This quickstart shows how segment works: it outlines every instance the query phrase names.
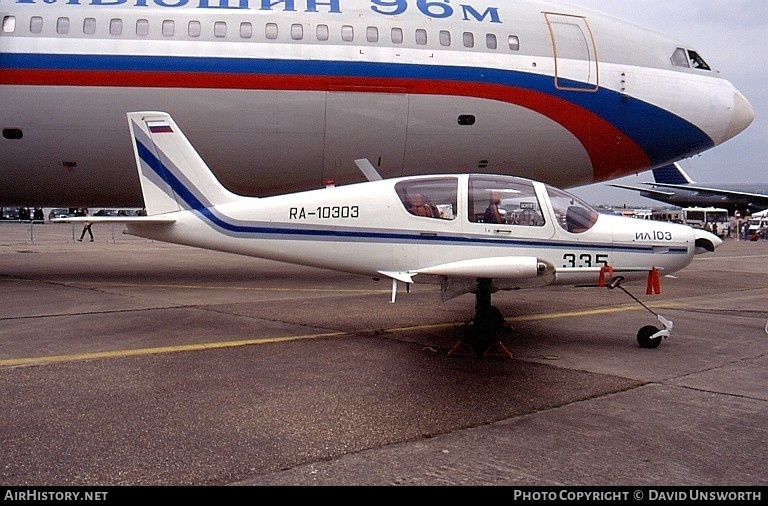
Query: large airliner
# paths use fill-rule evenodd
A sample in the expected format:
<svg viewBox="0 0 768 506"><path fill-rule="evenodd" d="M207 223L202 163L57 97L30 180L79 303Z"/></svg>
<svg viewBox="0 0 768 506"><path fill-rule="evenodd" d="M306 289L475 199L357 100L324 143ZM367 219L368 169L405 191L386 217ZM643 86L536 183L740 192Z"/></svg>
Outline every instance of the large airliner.
<svg viewBox="0 0 768 506"><path fill-rule="evenodd" d="M131 110L163 109L188 126L186 133L226 187L239 194L262 196L320 187L330 180L340 185L363 180L353 160L368 158L383 177L455 172L480 172L533 178L563 188L601 182L673 163L717 146L738 134L752 122L755 113L745 97L711 67L694 46L599 13L566 5L535 1L469 0L0 0L0 205L118 207L143 205L130 140L124 134L124 115Z"/></svg>

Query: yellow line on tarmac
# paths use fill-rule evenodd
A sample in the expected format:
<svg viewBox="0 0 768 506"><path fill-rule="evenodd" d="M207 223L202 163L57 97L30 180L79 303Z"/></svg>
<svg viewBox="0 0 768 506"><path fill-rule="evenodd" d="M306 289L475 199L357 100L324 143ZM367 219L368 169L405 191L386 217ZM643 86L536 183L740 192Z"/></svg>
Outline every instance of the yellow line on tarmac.
<svg viewBox="0 0 768 506"><path fill-rule="evenodd" d="M354 333L348 332L330 332L324 333L221 342L192 344L128 350L121 350L76 354L0 360L0 367L22 366L112 358L120 358L168 353L196 351L219 349L311 339L348 336ZM640 310L641 306L627 305L611 308L566 312L532 314L506 318L507 322L518 322L590 316ZM456 322L395 328L381 330L382 335L424 329L431 329L455 326ZM664 303L655 307L673 308L677 305L673 303Z"/></svg>
<svg viewBox="0 0 768 506"><path fill-rule="evenodd" d="M345 332L331 332L327 333L281 337L234 341L225 342L205 343L126 350L121 350L76 354L41 357L34 357L0 360L0 367L33 365L110 358L122 358L126 357L181 352L208 350L238 347L253 345L329 337L339 337L349 334Z"/></svg>
<svg viewBox="0 0 768 506"><path fill-rule="evenodd" d="M297 288L293 287L287 288L245 286L197 285L159 284L118 283L110 282L100 283L75 281L66 284L70 286L97 286L102 289L106 287L135 288L167 288L171 289L206 290L251 291L276 292L312 292L325 293L329 292L338 293L390 293L389 289L348 289L326 288Z"/></svg>

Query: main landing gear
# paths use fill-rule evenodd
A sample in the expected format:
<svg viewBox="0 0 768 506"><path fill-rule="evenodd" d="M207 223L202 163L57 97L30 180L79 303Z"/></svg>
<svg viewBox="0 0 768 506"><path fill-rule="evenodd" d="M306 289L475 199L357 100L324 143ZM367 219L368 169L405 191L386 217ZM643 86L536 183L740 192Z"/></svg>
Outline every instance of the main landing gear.
<svg viewBox="0 0 768 506"><path fill-rule="evenodd" d="M673 322L654 312L624 288L621 284L625 279L619 275L608 285L609 289L619 288L625 293L647 310L653 314L662 325L663 329L652 325L643 326L637 333L637 342L641 348L650 349L656 348L661 344L662 340L668 337L673 327Z"/></svg>
<svg viewBox="0 0 768 506"><path fill-rule="evenodd" d="M459 342L449 351L448 355L471 353L479 357L498 356L511 357L511 353L500 340L501 335L505 328L506 323L500 311L491 304L491 296L493 292L492 280L487 278L480 278L475 293L476 298L475 309L475 314L472 320L462 329L464 334Z"/></svg>

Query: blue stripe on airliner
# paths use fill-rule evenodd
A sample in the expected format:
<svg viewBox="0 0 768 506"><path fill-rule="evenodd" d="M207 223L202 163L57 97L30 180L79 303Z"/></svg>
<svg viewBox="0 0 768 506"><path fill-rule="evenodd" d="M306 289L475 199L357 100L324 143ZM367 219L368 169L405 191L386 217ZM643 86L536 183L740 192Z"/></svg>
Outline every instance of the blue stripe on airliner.
<svg viewBox="0 0 768 506"><path fill-rule="evenodd" d="M281 227L237 224L228 220L226 216L219 216L196 196L194 190L187 187L136 137L137 150L141 160L156 173L185 204L187 208L208 221L211 225L227 235L234 236L250 235L264 237L272 235L289 236L294 239L316 240L321 239L346 239L358 241L376 241L380 240L393 241L424 242L449 245L462 244L526 247L542 247L551 248L553 244L559 247L577 247L582 250L594 249L643 253L651 253L654 246L603 244L593 244L527 240L517 240L450 235L435 236L422 234L418 232L404 233L384 232L365 230L345 230L325 228ZM669 248L669 254L687 254L687 248Z"/></svg>
<svg viewBox="0 0 768 506"><path fill-rule="evenodd" d="M376 79L442 80L500 85L518 87L564 99L595 114L627 135L646 152L653 166L686 155L679 152L679 144L670 139L688 139L689 155L714 147L712 139L693 124L659 107L603 88L590 93L559 90L554 87L552 77L523 72L484 68L384 63L232 58L93 55L10 54L3 54L3 69L133 72L177 72L300 76L353 77ZM643 125L654 124L656 128L645 128L634 121L635 117L644 117Z"/></svg>

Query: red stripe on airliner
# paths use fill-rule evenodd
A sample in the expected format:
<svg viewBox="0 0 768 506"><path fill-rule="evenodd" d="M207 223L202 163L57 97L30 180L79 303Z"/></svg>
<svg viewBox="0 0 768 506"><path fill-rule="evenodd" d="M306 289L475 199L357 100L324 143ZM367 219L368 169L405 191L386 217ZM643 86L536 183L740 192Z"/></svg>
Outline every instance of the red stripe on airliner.
<svg viewBox="0 0 768 506"><path fill-rule="evenodd" d="M430 94L471 97L496 100L520 106L537 112L560 124L579 140L590 157L594 171L593 180L597 182L613 179L646 170L650 163L648 156L638 145L609 123L587 110L562 99L544 93L511 86L470 82L410 79L320 76L225 74L182 72L23 70L3 69L0 73L0 84L14 85L135 87L233 89L316 91L331 91Z"/></svg>

